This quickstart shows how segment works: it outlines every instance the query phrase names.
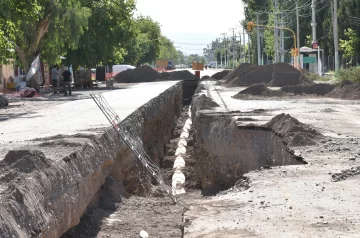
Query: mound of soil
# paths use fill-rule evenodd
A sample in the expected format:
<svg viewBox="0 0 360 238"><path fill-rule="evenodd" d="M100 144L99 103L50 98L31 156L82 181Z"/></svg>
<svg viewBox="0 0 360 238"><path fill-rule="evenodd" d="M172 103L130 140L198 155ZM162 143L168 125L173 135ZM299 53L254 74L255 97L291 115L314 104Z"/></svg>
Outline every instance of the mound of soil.
<svg viewBox="0 0 360 238"><path fill-rule="evenodd" d="M211 77L207 75L206 75L202 77L201 76L201 80L207 80L211 79Z"/></svg>
<svg viewBox="0 0 360 238"><path fill-rule="evenodd" d="M226 85L230 87L235 87L247 85L258 84L265 84L268 86L276 87L280 87L288 85L309 85L314 84L306 78L302 73L292 66L288 64L284 63L279 63L267 65L259 66L251 65L247 63L244 63L224 77L226 81Z"/></svg>
<svg viewBox="0 0 360 238"><path fill-rule="evenodd" d="M140 66L134 69L130 69L121 72L115 76L115 80L118 82L125 83L129 83L148 82L152 82L157 80L163 78L161 74L160 74L152 68L148 66Z"/></svg>
<svg viewBox="0 0 360 238"><path fill-rule="evenodd" d="M356 83L346 80L345 80L341 82L342 83L333 89L335 90L333 90L327 94L327 96L337 98L355 100L360 99L360 83Z"/></svg>
<svg viewBox="0 0 360 238"><path fill-rule="evenodd" d="M305 124L300 122L296 119L287 114L282 113L276 116L267 123L266 122L265 126L271 128L277 135L281 136L288 146L292 147L303 146L308 146L315 145L317 140L318 140L323 136L318 132L309 126Z"/></svg>
<svg viewBox="0 0 360 238"><path fill-rule="evenodd" d="M203 94L199 96L198 96L196 100L193 101L192 107L191 109L193 113L202 110L210 110L214 107L219 107L219 104L218 104L210 98Z"/></svg>
<svg viewBox="0 0 360 238"><path fill-rule="evenodd" d="M287 93L300 94L298 95L305 94L310 94L323 95L323 96L331 92L335 87L334 85L326 84L316 84L312 85L291 85L285 86L280 89L281 92Z"/></svg>
<svg viewBox="0 0 360 238"><path fill-rule="evenodd" d="M245 63L241 64L235 69L229 72L223 79L226 83L227 84L236 79L238 80L245 75L246 75L252 71L256 66L248 63Z"/></svg>
<svg viewBox="0 0 360 238"><path fill-rule="evenodd" d="M236 99L240 99L245 98L243 97L247 95L259 96L272 97L281 96L286 95L282 92L277 90L272 90L268 88L264 85L259 84L253 85L241 91L237 94L232 97Z"/></svg>
<svg viewBox="0 0 360 238"><path fill-rule="evenodd" d="M0 108L5 107L9 105L8 100L5 96L1 95L0 96Z"/></svg>
<svg viewBox="0 0 360 238"><path fill-rule="evenodd" d="M193 75L190 71L186 70L181 70L183 71L174 71L170 73L169 79L172 80L195 80L197 79L194 74Z"/></svg>
<svg viewBox="0 0 360 238"><path fill-rule="evenodd" d="M220 80L224 78L226 76L227 76L228 73L232 71L230 70L224 70L222 71L221 71L212 75L212 79L213 78L217 80Z"/></svg>

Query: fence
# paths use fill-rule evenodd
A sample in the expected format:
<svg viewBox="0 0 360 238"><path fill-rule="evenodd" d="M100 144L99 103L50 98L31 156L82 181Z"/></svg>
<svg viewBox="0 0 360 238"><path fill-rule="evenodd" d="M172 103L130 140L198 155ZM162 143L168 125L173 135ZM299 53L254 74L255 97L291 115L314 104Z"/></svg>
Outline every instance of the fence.
<svg viewBox="0 0 360 238"><path fill-rule="evenodd" d="M341 68L349 68L353 67L360 66L360 56L345 57L340 55L339 57L340 67ZM324 71L326 72L330 71L334 71L335 67L335 58L333 55L329 55L325 57L324 67Z"/></svg>

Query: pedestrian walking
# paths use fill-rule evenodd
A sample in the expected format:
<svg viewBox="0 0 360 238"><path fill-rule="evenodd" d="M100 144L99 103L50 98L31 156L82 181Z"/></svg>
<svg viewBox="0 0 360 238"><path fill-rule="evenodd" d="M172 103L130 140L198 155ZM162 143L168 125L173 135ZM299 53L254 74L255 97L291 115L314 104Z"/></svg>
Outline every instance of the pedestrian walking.
<svg viewBox="0 0 360 238"><path fill-rule="evenodd" d="M57 92L57 88L59 81L59 73L57 65L55 65L52 69L51 73L52 75L52 81L53 93L56 94Z"/></svg>
<svg viewBox="0 0 360 238"><path fill-rule="evenodd" d="M65 67L65 71L62 74L63 78L64 92L65 92L64 94L66 97L67 93L67 88L69 92L69 95L71 95L71 75L72 75L68 69L68 67Z"/></svg>

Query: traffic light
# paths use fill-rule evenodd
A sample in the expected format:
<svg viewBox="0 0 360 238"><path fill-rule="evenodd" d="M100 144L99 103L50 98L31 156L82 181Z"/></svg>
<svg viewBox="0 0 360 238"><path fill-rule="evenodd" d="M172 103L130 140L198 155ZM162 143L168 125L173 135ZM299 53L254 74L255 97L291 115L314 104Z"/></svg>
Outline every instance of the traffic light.
<svg viewBox="0 0 360 238"><path fill-rule="evenodd" d="M248 22L247 27L247 29L250 33L254 28L254 23L252 22Z"/></svg>

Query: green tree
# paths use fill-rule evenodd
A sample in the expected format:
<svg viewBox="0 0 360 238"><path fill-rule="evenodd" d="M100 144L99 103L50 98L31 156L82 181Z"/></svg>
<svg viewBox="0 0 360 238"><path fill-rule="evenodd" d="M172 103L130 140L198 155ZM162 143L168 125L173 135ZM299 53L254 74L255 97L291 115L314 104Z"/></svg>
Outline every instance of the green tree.
<svg viewBox="0 0 360 238"><path fill-rule="evenodd" d="M76 48L83 29L87 27L87 18L90 16L89 9L83 7L78 0L41 0L33 1L11 0L0 0L0 5L2 6L0 18L0 25L2 33L6 38L6 41L11 43L17 55L25 70L28 70L31 62L39 53L43 53L49 57L52 56L54 60L60 55L57 55L69 47Z"/></svg>
<svg viewBox="0 0 360 238"><path fill-rule="evenodd" d="M75 50L69 50L66 57L68 63L72 63L75 67L80 66L92 67L101 64L119 64L124 62L125 58L130 53L137 55L138 47L135 40L139 32L132 16L135 8L135 4L134 0L105 1L89 0L82 0L82 4L91 10L91 16L88 21L88 28L81 37L79 47ZM130 55L129 60L136 60L136 57Z"/></svg>
<svg viewBox="0 0 360 238"><path fill-rule="evenodd" d="M349 28L344 30L345 39L340 39L340 44L339 44L344 56L347 57L351 57L356 56L357 52L359 52L360 44L360 38L356 33L354 29Z"/></svg>

